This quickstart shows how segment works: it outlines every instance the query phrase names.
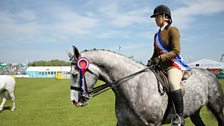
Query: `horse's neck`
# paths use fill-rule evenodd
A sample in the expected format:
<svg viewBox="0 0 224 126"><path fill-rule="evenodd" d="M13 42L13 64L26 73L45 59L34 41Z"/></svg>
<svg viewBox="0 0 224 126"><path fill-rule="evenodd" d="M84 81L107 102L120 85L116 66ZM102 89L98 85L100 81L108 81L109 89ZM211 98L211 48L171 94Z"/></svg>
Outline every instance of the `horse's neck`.
<svg viewBox="0 0 224 126"><path fill-rule="evenodd" d="M84 56L88 57L89 60L100 67L103 72L103 74L107 74L111 81L115 81L119 79L127 76L145 68L146 68L145 66L124 56L112 52L106 51L91 51L89 52L83 53Z"/></svg>
<svg viewBox="0 0 224 126"><path fill-rule="evenodd" d="M99 73L102 80L108 83L112 83L137 72L146 68L146 66L128 58L124 56L114 53L106 51L89 51L81 53L83 57L84 56L88 58L90 62L92 62L98 66L101 71L100 73ZM146 90L153 90L158 87L155 86L157 81L153 73L149 69L149 71L141 73L128 79L127 81L123 82L120 85L118 89L121 92L135 92L138 86L149 88Z"/></svg>

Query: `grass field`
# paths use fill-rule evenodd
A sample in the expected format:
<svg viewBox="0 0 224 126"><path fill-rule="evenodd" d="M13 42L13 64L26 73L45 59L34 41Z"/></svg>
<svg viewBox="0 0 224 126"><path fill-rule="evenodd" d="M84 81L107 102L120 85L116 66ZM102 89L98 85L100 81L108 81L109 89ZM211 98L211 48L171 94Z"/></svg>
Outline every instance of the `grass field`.
<svg viewBox="0 0 224 126"><path fill-rule="evenodd" d="M110 91L106 92L101 95L90 100L88 107L77 108L73 107L70 101L69 80L42 79L16 79L17 82L16 87L16 111L12 112L7 109L0 113L0 126L116 126L116 119L114 109L114 94ZM214 117L212 117L205 107L201 112L202 117L206 124L206 126L212 126L217 125ZM186 125L191 126L193 125L188 118L186 121ZM11 101L7 101L6 106L11 106ZM222 85L224 85L224 80L221 80Z"/></svg>

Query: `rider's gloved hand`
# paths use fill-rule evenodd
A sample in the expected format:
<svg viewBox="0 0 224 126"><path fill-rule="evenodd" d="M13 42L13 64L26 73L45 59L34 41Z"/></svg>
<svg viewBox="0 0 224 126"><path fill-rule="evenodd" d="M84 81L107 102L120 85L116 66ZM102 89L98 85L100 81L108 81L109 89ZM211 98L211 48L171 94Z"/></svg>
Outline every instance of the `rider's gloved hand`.
<svg viewBox="0 0 224 126"><path fill-rule="evenodd" d="M160 58L158 57L156 57L152 60L153 64L158 65L160 61Z"/></svg>
<svg viewBox="0 0 224 126"><path fill-rule="evenodd" d="M155 57L155 58L148 60L147 66L156 65L158 65L161 60L159 57Z"/></svg>

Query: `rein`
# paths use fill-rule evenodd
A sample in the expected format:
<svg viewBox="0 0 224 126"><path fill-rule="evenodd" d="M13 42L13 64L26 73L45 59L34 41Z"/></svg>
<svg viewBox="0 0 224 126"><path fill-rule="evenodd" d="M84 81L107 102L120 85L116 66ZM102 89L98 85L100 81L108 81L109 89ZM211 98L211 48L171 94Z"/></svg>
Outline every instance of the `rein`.
<svg viewBox="0 0 224 126"><path fill-rule="evenodd" d="M153 65L149 66L146 68L136 72L120 79L112 83L105 83L99 86L95 87L94 87L92 91L89 91L86 93L90 94L91 97L93 97L97 96L102 93L114 88L118 86L124 82L139 74L155 67L157 65ZM74 90L78 91L82 91L83 90L79 87L77 87L71 86L71 89ZM90 72L90 73L96 75L93 72L88 69L86 70Z"/></svg>

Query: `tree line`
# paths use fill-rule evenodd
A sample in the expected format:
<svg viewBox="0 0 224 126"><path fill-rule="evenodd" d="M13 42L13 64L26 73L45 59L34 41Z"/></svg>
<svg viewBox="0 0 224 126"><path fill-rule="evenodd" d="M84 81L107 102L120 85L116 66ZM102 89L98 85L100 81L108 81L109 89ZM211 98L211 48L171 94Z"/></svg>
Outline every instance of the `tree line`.
<svg viewBox="0 0 224 126"><path fill-rule="evenodd" d="M54 60L46 61L40 60L42 61L35 61L31 63L28 64L28 66L70 66L70 62L65 61L56 59Z"/></svg>

